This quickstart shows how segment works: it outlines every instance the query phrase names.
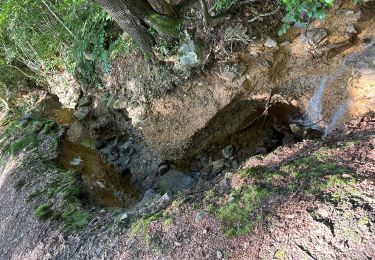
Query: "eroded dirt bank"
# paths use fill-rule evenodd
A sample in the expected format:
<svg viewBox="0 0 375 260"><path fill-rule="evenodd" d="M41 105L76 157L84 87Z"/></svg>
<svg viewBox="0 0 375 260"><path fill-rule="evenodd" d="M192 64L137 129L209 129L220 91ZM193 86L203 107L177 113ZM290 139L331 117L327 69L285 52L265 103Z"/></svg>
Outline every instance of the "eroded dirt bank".
<svg viewBox="0 0 375 260"><path fill-rule="evenodd" d="M360 8L344 1L341 6L333 9L326 20L313 22L307 31L294 29L268 47L263 39L250 43L246 50L235 54L225 63L220 63L191 80L178 81L170 72L154 68L140 58L129 67L129 60L119 58L114 64L113 74L103 76L105 91L79 94L80 89L59 100L70 104L76 111L63 108L53 95L47 94L35 111L20 118L12 114L4 115L1 122L0 207L0 255L3 259L372 259L375 255L375 191L374 186L375 166L375 18L373 9Z"/></svg>

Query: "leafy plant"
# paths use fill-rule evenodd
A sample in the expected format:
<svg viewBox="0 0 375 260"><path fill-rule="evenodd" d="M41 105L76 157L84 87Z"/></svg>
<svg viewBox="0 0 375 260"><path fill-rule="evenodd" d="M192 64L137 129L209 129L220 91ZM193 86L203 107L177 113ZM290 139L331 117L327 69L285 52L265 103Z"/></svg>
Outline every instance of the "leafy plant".
<svg viewBox="0 0 375 260"><path fill-rule="evenodd" d="M301 23L305 21L310 21L316 19L325 19L328 9L333 7L334 0L282 0L283 3L287 12L286 16L284 17L283 24L278 32L279 35L286 33L288 29L290 29L293 24L297 23ZM358 4L362 2L362 0L353 0L353 4Z"/></svg>

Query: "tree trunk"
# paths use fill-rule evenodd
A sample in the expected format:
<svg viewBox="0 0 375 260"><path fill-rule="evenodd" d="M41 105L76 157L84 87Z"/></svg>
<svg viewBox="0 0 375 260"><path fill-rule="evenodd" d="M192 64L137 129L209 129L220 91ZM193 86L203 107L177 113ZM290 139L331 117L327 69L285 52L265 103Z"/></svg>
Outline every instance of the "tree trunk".
<svg viewBox="0 0 375 260"><path fill-rule="evenodd" d="M178 20L162 15L153 10L147 0L93 0L101 5L103 9L107 11L111 16L119 25L140 47L145 53L151 54L154 43L155 42L153 37L150 33L148 29L152 27L162 34L167 35L174 36L178 33L175 28L179 24Z"/></svg>

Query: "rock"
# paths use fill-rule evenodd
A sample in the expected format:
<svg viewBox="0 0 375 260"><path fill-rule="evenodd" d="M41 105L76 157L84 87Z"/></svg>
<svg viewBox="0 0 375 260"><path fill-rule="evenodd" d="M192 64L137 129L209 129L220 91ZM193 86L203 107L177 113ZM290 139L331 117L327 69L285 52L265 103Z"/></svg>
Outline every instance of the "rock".
<svg viewBox="0 0 375 260"><path fill-rule="evenodd" d="M200 170L201 174L202 172L202 175L206 176L210 174L212 169L212 166L207 166Z"/></svg>
<svg viewBox="0 0 375 260"><path fill-rule="evenodd" d="M195 217L195 222L199 222L200 221L209 214L205 211L201 211L197 213Z"/></svg>
<svg viewBox="0 0 375 260"><path fill-rule="evenodd" d="M262 155L267 154L267 148L265 147L258 147L255 149L255 153L258 154L264 154Z"/></svg>
<svg viewBox="0 0 375 260"><path fill-rule="evenodd" d="M150 189L146 190L141 201L138 204L138 206L144 206L154 199L156 197L157 193L153 189Z"/></svg>
<svg viewBox="0 0 375 260"><path fill-rule="evenodd" d="M236 77L236 74L230 71L226 71L228 72L222 72L219 74L218 75L220 78L228 82L233 82Z"/></svg>
<svg viewBox="0 0 375 260"><path fill-rule="evenodd" d="M224 169L225 165L225 160L223 159L219 159L221 160L217 160L212 163L212 169L213 173L218 173L222 171Z"/></svg>
<svg viewBox="0 0 375 260"><path fill-rule="evenodd" d="M223 257L223 253L219 250L217 250L216 253L216 258L218 259L222 259Z"/></svg>
<svg viewBox="0 0 375 260"><path fill-rule="evenodd" d="M313 45L317 45L323 41L328 35L327 31L323 28L316 28L318 29L314 29L307 32L306 35L307 39L309 44Z"/></svg>
<svg viewBox="0 0 375 260"><path fill-rule="evenodd" d="M231 164L232 171L233 170L237 170L239 167L239 163L235 160L233 160Z"/></svg>
<svg viewBox="0 0 375 260"><path fill-rule="evenodd" d="M169 191L173 193L175 193L191 188L194 184L195 182L193 178L187 175L186 175L179 171L171 169L159 178L158 186L161 190L165 192Z"/></svg>
<svg viewBox="0 0 375 260"><path fill-rule="evenodd" d="M265 47L269 48L273 48L277 47L277 42L273 39L271 37L267 37L266 42L264 44Z"/></svg>
<svg viewBox="0 0 375 260"><path fill-rule="evenodd" d="M128 214L127 213L123 213L120 217L121 222L122 221L128 218Z"/></svg>
<svg viewBox="0 0 375 260"><path fill-rule="evenodd" d="M346 32L350 34L357 34L358 33L353 24L351 24L346 27Z"/></svg>
<svg viewBox="0 0 375 260"><path fill-rule="evenodd" d="M178 51L179 53L179 65L183 67L187 67L192 68L201 66L204 62L206 57L206 54L204 49L201 45L196 42L192 40L188 40L188 41L182 44Z"/></svg>
<svg viewBox="0 0 375 260"><path fill-rule="evenodd" d="M81 95L81 89L80 85L74 77L74 76L67 71L57 72L51 76L47 78L48 84L52 94L57 95L61 104L66 107L71 109L75 109L77 105L79 99Z"/></svg>
<svg viewBox="0 0 375 260"><path fill-rule="evenodd" d="M167 164L169 163L165 161L160 164L159 165L157 169L158 174L161 175L162 175L167 172L170 168L169 164Z"/></svg>
<svg viewBox="0 0 375 260"><path fill-rule="evenodd" d="M223 149L222 148L222 153L224 157L224 158L228 159L232 157L234 153L234 146L232 145L230 145L228 146Z"/></svg>
<svg viewBox="0 0 375 260"><path fill-rule="evenodd" d="M296 137L301 138L302 138L304 130L304 129L297 124L295 123L293 123L289 125L290 128L292 132Z"/></svg>
<svg viewBox="0 0 375 260"><path fill-rule="evenodd" d="M315 212L317 216L323 219L324 219L328 218L330 214L329 213L328 211L322 208L320 208Z"/></svg>
<svg viewBox="0 0 375 260"><path fill-rule="evenodd" d="M250 54L252 56L255 58L259 57L259 56L258 52L254 51L251 51Z"/></svg>
<svg viewBox="0 0 375 260"><path fill-rule="evenodd" d="M175 240L174 244L176 247L180 247L182 244L180 242L176 241Z"/></svg>
<svg viewBox="0 0 375 260"><path fill-rule="evenodd" d="M74 111L74 116L80 121L84 120L89 114L90 112L90 108L88 107L81 107L83 108L79 108L75 113Z"/></svg>
<svg viewBox="0 0 375 260"><path fill-rule="evenodd" d="M108 161L109 160L113 162L119 159L120 155L119 148L118 150L117 146L112 146L109 151Z"/></svg>
<svg viewBox="0 0 375 260"><path fill-rule="evenodd" d="M320 139L322 137L323 133L320 131L316 129L308 128L309 129L305 129L303 133L303 137L301 138L306 139Z"/></svg>
<svg viewBox="0 0 375 260"><path fill-rule="evenodd" d="M144 216L154 215L155 214L168 206L171 200L171 196L167 193L166 193L158 199L156 200L148 206L139 210L138 214L140 214Z"/></svg>
<svg viewBox="0 0 375 260"><path fill-rule="evenodd" d="M92 100L90 96L86 96L82 98L78 101L78 102L77 106L80 107L85 107L91 105Z"/></svg>

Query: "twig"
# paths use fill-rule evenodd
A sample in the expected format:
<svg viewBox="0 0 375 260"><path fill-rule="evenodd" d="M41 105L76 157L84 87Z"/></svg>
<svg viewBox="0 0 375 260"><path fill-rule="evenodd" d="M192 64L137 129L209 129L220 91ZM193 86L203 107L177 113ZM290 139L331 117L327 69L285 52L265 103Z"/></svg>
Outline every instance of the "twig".
<svg viewBox="0 0 375 260"><path fill-rule="evenodd" d="M279 11L279 6L277 9L271 12L263 14L261 14L249 20L248 22L251 23L263 17L271 16L275 14Z"/></svg>
<svg viewBox="0 0 375 260"><path fill-rule="evenodd" d="M269 109L272 105L271 101L272 99L273 94L273 89L271 89L269 95L268 100L265 106L265 109L262 114L257 117L249 123L244 126L239 132L241 132L245 130L255 123L258 119L264 116L265 118L263 123L263 127L264 129L265 121L265 120L268 115L268 111Z"/></svg>

